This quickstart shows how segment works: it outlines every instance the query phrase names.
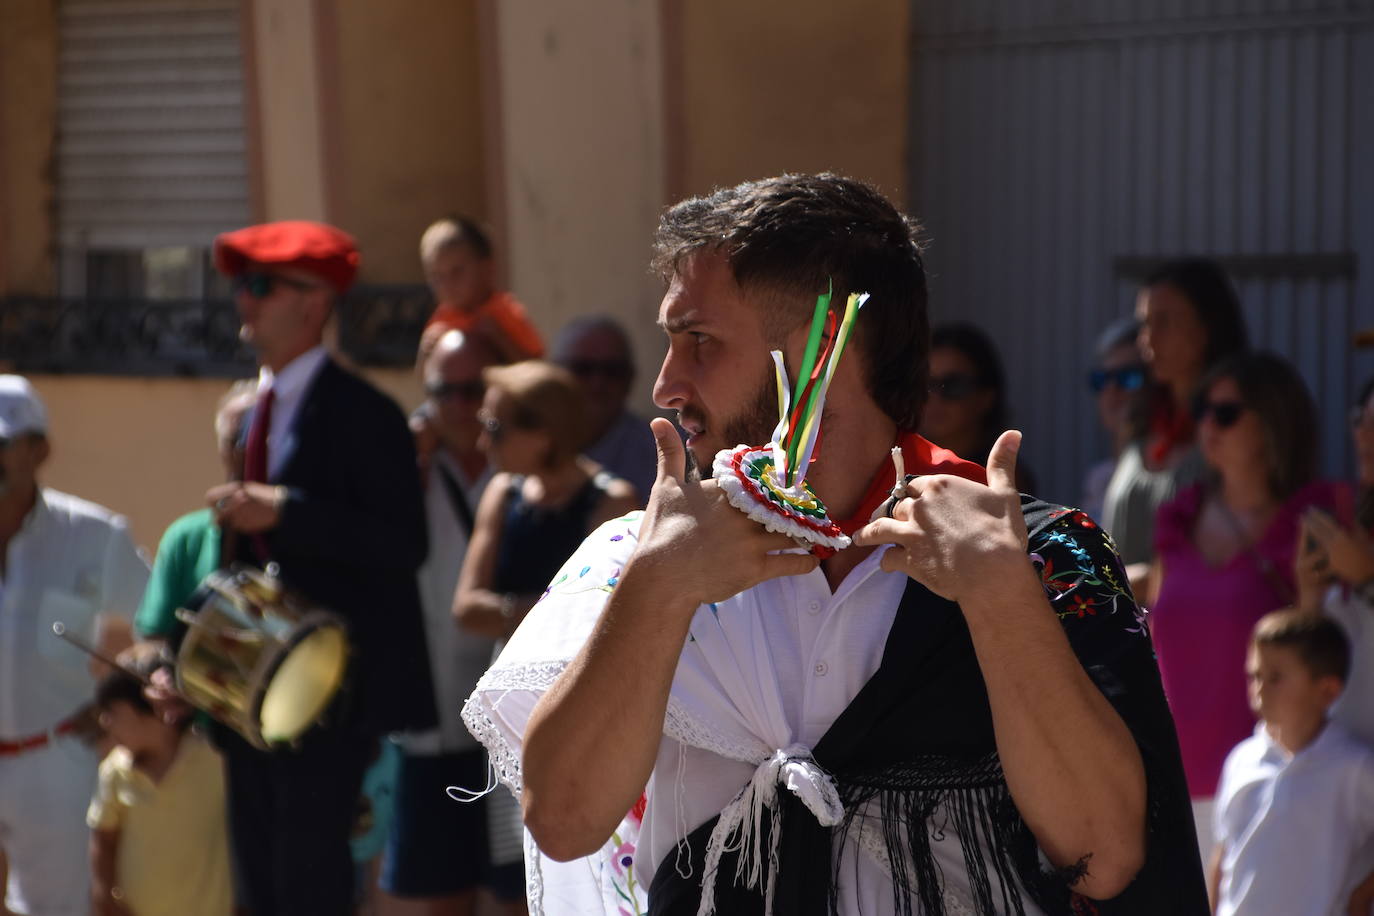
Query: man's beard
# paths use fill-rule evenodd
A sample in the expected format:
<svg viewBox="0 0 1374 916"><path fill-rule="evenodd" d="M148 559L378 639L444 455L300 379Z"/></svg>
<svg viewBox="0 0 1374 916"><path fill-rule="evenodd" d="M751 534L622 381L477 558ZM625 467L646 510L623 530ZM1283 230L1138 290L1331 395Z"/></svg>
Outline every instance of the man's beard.
<svg viewBox="0 0 1374 916"><path fill-rule="evenodd" d="M721 425L724 448L731 449L740 444L759 446L767 444L777 423L777 399L774 380L766 374L744 408L730 417L710 422ZM713 476L713 469L709 463L703 471L692 449L687 449L687 480L699 480L704 476ZM680 420L684 415L699 420L707 419L689 405L685 411L680 412Z"/></svg>

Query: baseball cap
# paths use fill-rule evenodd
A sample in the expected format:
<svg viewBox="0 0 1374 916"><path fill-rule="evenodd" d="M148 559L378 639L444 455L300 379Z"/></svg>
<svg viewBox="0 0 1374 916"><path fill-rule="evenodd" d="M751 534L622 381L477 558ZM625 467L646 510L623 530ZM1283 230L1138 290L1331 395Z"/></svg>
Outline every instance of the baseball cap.
<svg viewBox="0 0 1374 916"><path fill-rule="evenodd" d="M339 293L345 292L351 285L356 274L360 259L355 240L350 235L331 225L303 220L293 220L258 224L219 235L214 242L214 259L217 269L229 277L234 277L246 271L250 262L268 266L293 268L310 273L320 278Z"/></svg>
<svg viewBox="0 0 1374 916"><path fill-rule="evenodd" d="M11 439L27 433L47 433L47 415L43 403L27 379L17 375L0 375L0 439Z"/></svg>

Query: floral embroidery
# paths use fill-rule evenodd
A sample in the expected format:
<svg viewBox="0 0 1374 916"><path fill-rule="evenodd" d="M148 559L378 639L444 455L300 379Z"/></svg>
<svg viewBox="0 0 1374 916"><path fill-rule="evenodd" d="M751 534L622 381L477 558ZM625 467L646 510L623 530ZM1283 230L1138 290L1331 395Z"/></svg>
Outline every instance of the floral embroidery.
<svg viewBox="0 0 1374 916"><path fill-rule="evenodd" d="M595 566L584 562L582 557L583 551L578 550L541 595L538 601L542 601L554 592L569 594L600 590L609 593L616 587L623 570L619 565L611 567L606 574L594 573ZM638 510L633 514L606 524L616 532L608 537L611 542L620 542L627 539L636 543L640 514Z"/></svg>
<svg viewBox="0 0 1374 916"><path fill-rule="evenodd" d="M610 842L611 848L609 856L611 867L610 882L616 897L615 903L620 916L644 916L647 910L644 888L638 883L634 867L638 834L647 802L646 796L642 793L639 799L622 821L620 828L613 834Z"/></svg>
<svg viewBox="0 0 1374 916"><path fill-rule="evenodd" d="M1099 910L1095 903L1079 894L1073 893L1071 896L1071 905L1074 916L1098 916Z"/></svg>
<svg viewBox="0 0 1374 916"><path fill-rule="evenodd" d="M1094 530L1099 527L1088 515L1080 510L1076 510L1071 517L1075 523L1086 529Z"/></svg>
<svg viewBox="0 0 1374 916"><path fill-rule="evenodd" d="M1094 603L1091 599L1081 595L1074 595L1069 607L1070 614L1076 612L1078 618L1082 618L1086 615L1096 615Z"/></svg>
<svg viewBox="0 0 1374 916"><path fill-rule="evenodd" d="M1033 534L1031 560L1040 572L1042 584L1054 610L1062 621L1113 616L1124 610L1130 618L1125 627L1126 632L1142 636L1148 635L1144 614L1138 607L1128 585L1128 581L1110 538L1086 513L1076 509L1057 509L1046 514L1049 524Z"/></svg>

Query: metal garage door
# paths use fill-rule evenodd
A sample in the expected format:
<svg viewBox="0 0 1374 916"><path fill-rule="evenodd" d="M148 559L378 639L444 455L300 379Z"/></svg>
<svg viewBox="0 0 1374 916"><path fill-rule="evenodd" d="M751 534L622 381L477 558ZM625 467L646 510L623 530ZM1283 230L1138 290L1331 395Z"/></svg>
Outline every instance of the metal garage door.
<svg viewBox="0 0 1374 916"><path fill-rule="evenodd" d="M994 333L1008 363L1015 417L1027 432L1026 451L1050 499L1077 501L1083 469L1106 448L1083 380L1092 341L1109 320L1129 312L1139 271L1161 258L1194 253L1222 257L1236 275L1256 342L1296 361L1323 408L1325 471L1349 474L1345 411L1355 386L1374 371L1374 357L1350 349L1351 330L1374 325L1374 89L1374 2L1251 2L980 0L964 3L915 0L911 207L928 225L936 317L970 316Z"/></svg>
<svg viewBox="0 0 1374 916"><path fill-rule="evenodd" d="M238 3L234 0L64 0L59 5L60 51L56 177L58 240L64 293L195 295L201 278L204 249L216 233L248 222L249 211L244 142L243 89ZM170 283L173 288L159 291L158 282Z"/></svg>

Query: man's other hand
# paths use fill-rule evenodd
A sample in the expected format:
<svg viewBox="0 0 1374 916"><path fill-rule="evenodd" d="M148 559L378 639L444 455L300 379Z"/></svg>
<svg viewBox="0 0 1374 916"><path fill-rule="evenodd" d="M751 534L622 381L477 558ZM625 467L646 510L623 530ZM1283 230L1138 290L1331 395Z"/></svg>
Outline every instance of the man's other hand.
<svg viewBox="0 0 1374 916"><path fill-rule="evenodd" d="M251 482L233 482L212 487L206 494L207 504L214 510L216 521L221 525L246 534L256 534L273 529L279 524L285 493L284 488L263 483Z"/></svg>
<svg viewBox="0 0 1374 916"><path fill-rule="evenodd" d="M991 451L987 466L987 485L949 475L920 476L907 483L906 496L897 502L891 518L878 518L855 533L854 544L860 546L888 544L896 545L882 556L882 570L903 572L944 598L958 602L972 590L999 581L1008 562L1026 563L1027 532L1015 483L1016 461L1022 434L1010 429L1001 435Z"/></svg>

